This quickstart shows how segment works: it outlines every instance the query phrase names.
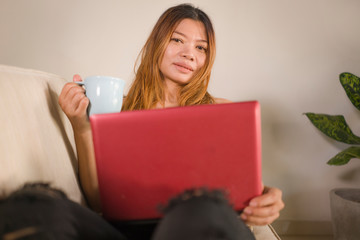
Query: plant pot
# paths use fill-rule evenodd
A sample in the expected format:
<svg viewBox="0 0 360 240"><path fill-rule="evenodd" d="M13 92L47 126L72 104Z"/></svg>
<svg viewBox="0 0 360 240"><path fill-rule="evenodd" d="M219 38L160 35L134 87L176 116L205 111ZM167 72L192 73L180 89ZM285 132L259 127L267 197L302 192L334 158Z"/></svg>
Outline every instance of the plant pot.
<svg viewBox="0 0 360 240"><path fill-rule="evenodd" d="M360 189L342 188L330 190L330 197L331 215L333 228L334 238L336 240L360 240Z"/></svg>

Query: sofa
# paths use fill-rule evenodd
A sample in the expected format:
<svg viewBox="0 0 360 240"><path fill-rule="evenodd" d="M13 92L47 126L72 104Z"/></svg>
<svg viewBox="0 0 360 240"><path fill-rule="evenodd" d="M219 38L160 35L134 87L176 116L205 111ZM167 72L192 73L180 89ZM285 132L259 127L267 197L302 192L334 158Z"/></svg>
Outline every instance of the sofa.
<svg viewBox="0 0 360 240"><path fill-rule="evenodd" d="M63 78L54 74L11 66L0 65L0 124L1 128L0 141L0 151L1 155L0 162L1 169L0 180L0 195L5 196L28 182L48 182L54 187L62 189L70 199L86 207L86 202L81 190L78 175L78 169L76 149L71 124L58 105L58 97L62 88L67 81ZM253 231L257 239L280 239L270 225L261 227L253 227Z"/></svg>

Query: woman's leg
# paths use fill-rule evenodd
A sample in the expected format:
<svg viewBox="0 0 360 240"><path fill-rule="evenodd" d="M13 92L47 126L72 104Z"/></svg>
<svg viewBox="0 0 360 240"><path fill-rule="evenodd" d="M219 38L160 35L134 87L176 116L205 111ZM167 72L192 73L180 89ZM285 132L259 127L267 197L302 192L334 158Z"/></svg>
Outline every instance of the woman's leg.
<svg viewBox="0 0 360 240"><path fill-rule="evenodd" d="M165 211L164 217L159 224L153 236L152 240L205 240L226 239L230 240L251 239L255 239L249 228L239 219L237 214L228 203L226 199L221 191L208 191L205 189L189 190L171 201Z"/></svg>
<svg viewBox="0 0 360 240"><path fill-rule="evenodd" d="M95 239L114 239L125 240L126 238L98 215L92 211L76 203L69 200L64 193L58 190L51 188L46 184L28 184L5 199L0 202L0 239Z"/></svg>

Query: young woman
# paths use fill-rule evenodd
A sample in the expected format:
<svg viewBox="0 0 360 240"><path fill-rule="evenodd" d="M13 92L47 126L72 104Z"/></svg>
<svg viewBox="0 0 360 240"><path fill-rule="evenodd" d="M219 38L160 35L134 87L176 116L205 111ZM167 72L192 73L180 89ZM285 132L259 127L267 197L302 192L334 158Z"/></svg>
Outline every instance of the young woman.
<svg viewBox="0 0 360 240"><path fill-rule="evenodd" d="M132 110L161 108L205 104L217 104L231 102L227 100L213 97L207 91L208 85L215 56L215 36L211 21L203 11L190 5L183 4L168 9L162 14L151 33L141 52L139 64L134 81L124 101L123 107L124 111ZM74 83L66 83L59 97L59 104L71 122L74 132L79 162L80 181L87 199L94 210L101 212L91 129L86 113L89 102L85 95L83 88ZM240 216L248 225L265 225L271 223L279 216L279 212L284 206L282 199L282 193L279 189L265 187L262 195L251 200L249 205ZM72 81L81 81L81 77L75 74Z"/></svg>

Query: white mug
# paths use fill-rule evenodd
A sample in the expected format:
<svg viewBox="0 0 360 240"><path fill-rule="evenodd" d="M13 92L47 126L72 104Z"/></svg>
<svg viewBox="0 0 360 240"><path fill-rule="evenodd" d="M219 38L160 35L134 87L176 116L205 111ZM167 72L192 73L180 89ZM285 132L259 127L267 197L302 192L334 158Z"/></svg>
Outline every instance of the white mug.
<svg viewBox="0 0 360 240"><path fill-rule="evenodd" d="M89 98L90 102L88 109L88 116L95 114L99 114L120 112L122 107L124 86L125 86L125 81L119 78L112 77L106 76L91 76L85 78L84 82L76 82L76 83L85 87L85 95Z"/></svg>

